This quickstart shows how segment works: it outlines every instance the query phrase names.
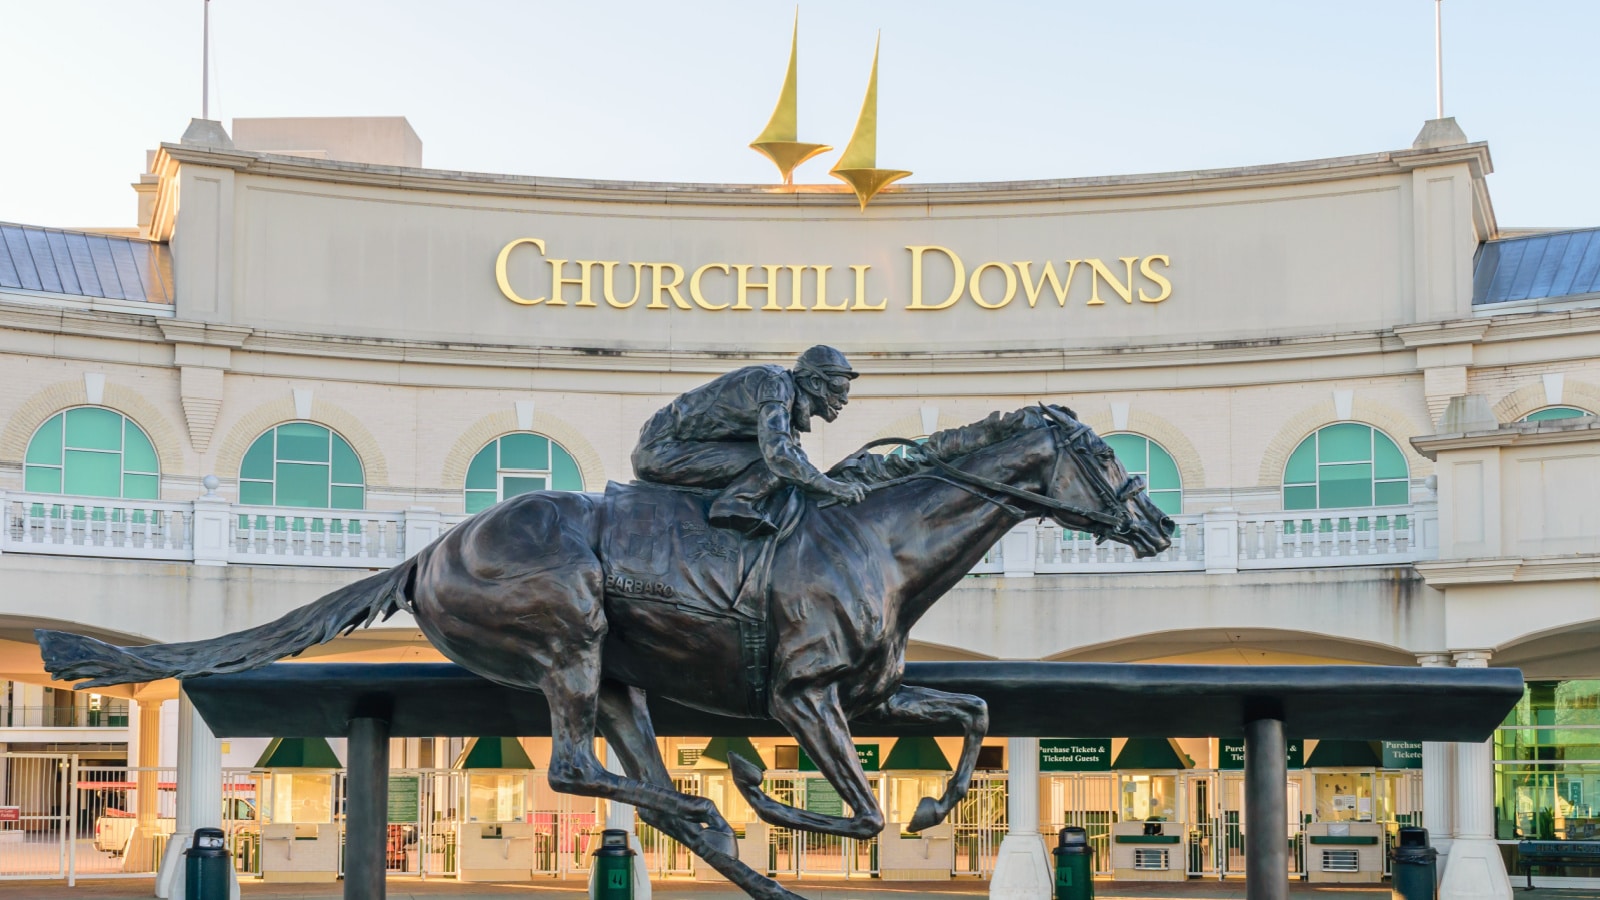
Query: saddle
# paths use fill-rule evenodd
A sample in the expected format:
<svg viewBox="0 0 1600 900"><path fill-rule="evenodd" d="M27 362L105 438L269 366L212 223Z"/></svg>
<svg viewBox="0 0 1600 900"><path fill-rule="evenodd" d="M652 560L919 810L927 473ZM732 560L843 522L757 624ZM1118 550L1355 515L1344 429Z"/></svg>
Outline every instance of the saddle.
<svg viewBox="0 0 1600 900"><path fill-rule="evenodd" d="M604 592L608 600L620 599L666 603L729 621L739 628L742 660L752 715L765 716L770 663L767 624L772 562L778 545L794 531L810 501L791 487L781 501L777 533L753 539L709 524L708 515L717 491L635 482L624 485L612 482L607 485L599 517L599 551L604 577Z"/></svg>

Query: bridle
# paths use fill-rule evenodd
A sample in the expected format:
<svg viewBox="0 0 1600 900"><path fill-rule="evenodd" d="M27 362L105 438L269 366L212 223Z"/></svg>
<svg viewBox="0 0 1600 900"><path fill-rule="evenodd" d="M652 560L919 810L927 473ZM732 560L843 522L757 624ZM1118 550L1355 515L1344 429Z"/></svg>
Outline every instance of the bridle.
<svg viewBox="0 0 1600 900"><path fill-rule="evenodd" d="M1060 467L1069 455L1077 465L1099 503L1100 509L1089 509L964 471L941 459L927 456L927 462L935 471L917 472L900 479L866 486L869 491L914 478L934 478L951 484L1000 507L1018 518L1048 515L1066 528L1078 527L1062 521L1061 516L1070 515L1097 525L1088 529L1100 542L1112 535L1126 535L1133 529L1126 506L1128 500L1146 487L1142 476L1130 476L1119 486L1113 486L1095 459L1096 454L1088 445L1093 430L1061 414L1049 406L1040 404L1057 449L1049 484L1060 483ZM919 446L915 441L903 438L883 438L864 445L864 450L882 446ZM1035 513L1011 504L994 495L1009 497L1035 509Z"/></svg>

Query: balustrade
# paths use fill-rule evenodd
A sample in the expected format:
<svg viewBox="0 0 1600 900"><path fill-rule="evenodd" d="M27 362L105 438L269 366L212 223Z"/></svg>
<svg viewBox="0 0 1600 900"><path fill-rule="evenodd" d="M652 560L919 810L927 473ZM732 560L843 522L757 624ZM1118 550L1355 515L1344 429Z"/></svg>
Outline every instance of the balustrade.
<svg viewBox="0 0 1600 900"><path fill-rule="evenodd" d="M467 517L423 508L389 512L299 509L231 504L213 495L189 502L116 500L0 491L0 551L118 558L189 561L204 565L244 564L381 568L396 564ZM1405 506L1341 510L1239 512L1229 509L1173 517L1177 527L1170 548L1151 559L1136 559L1129 547L1045 522L1024 522L1005 536L970 570L973 575L1103 574L1169 572L1229 573L1244 570L1346 566L1400 565L1437 557L1438 511L1434 502Z"/></svg>

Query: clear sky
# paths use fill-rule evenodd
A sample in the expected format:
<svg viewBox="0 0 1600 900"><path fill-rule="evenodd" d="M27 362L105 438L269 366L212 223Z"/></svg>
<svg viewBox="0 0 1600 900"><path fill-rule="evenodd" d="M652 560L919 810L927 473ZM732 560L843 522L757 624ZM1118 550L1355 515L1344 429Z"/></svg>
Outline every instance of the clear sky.
<svg viewBox="0 0 1600 900"><path fill-rule="evenodd" d="M803 0L800 4L800 138L844 147L861 104L876 34L881 30L879 166L914 170L913 181L933 182L1075 177L1262 164L1405 148L1434 111L1433 0L1059 0L1052 2L893 0ZM781 84L795 4L787 1L556 3L503 0L212 0L212 117L406 115L423 141L425 165L435 168L624 180L772 182L776 170L746 146L764 126ZM177 138L200 109L201 0L0 0L0 220L67 227L132 225L144 150ZM1501 226L1600 226L1599 135L1598 0L1445 0L1445 108L1473 140L1489 140L1496 168L1489 185ZM831 153L801 167L798 182L828 181Z"/></svg>

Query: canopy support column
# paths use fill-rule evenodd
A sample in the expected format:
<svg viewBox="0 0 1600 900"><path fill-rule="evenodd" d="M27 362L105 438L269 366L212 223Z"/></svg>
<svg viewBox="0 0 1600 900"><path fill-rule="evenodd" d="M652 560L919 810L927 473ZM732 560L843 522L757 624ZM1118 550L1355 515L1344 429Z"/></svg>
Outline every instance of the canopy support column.
<svg viewBox="0 0 1600 900"><path fill-rule="evenodd" d="M1287 789L1287 749L1282 720L1277 718L1258 718L1245 723L1244 795L1246 819L1245 826L1246 900L1288 900Z"/></svg>
<svg viewBox="0 0 1600 900"><path fill-rule="evenodd" d="M389 751L390 722L372 717L357 717L350 720L348 733L346 800L347 821L344 896L345 900L384 900L386 893L386 858Z"/></svg>

